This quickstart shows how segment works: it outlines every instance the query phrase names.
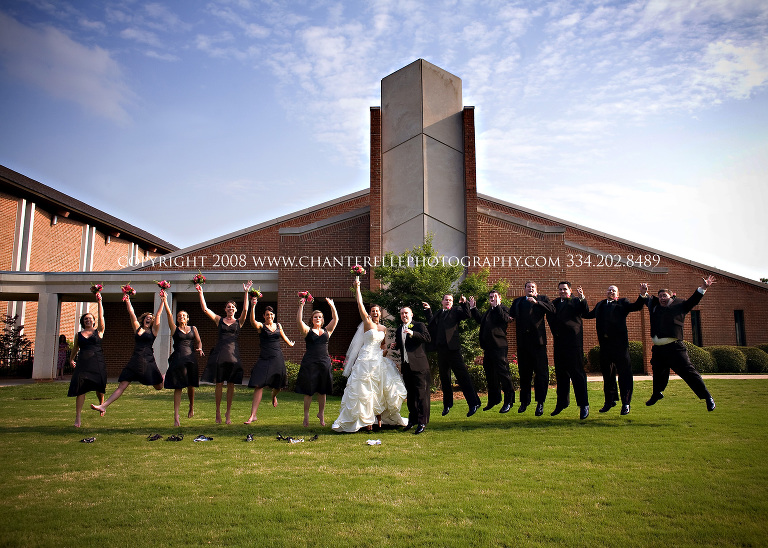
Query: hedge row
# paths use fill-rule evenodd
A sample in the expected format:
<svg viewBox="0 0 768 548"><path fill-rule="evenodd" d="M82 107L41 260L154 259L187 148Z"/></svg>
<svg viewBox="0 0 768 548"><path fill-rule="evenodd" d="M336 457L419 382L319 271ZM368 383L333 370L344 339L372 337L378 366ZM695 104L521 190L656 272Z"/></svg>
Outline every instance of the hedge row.
<svg viewBox="0 0 768 548"><path fill-rule="evenodd" d="M713 346L701 348L684 340L692 364L701 373L768 373L768 345L761 345L757 347ZM479 392L487 392L487 383L481 357L477 363L466 365L475 388ZM631 366L634 374L644 373L642 351L642 343L638 341L629 341ZM336 366L333 370L334 389L333 395L342 396L347 381L340 368ZM585 358L588 362L587 371L600 372L599 360L600 350L599 345L591 348ZM287 378L287 390L294 390L300 365L286 360ZM518 390L520 386L518 364L514 361L509 364L514 389ZM554 367L549 365L549 384L553 386L556 382ZM433 390L439 386L439 376L434 371Z"/></svg>

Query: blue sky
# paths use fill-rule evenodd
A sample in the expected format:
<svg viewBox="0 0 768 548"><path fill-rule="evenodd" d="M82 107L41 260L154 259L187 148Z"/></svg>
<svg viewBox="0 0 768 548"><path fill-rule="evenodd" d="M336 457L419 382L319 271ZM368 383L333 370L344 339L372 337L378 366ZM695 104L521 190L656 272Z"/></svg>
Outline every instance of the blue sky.
<svg viewBox="0 0 768 548"><path fill-rule="evenodd" d="M0 6L0 163L184 247L368 187L369 106L380 105L380 79L421 57L463 79L464 105L475 105L479 192L756 280L768 276L768 247L761 242L768 227L768 3L763 0L532 1L285 1L227 0L148 2L125 0L4 0Z"/></svg>

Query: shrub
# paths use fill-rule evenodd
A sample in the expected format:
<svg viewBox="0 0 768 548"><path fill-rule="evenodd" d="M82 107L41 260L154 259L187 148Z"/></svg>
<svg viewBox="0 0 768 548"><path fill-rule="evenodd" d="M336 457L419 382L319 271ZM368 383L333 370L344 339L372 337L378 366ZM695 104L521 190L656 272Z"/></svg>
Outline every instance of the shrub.
<svg viewBox="0 0 768 548"><path fill-rule="evenodd" d="M474 387L477 392L487 392L487 381L485 373L483 366L475 363L467 365L468 372Z"/></svg>
<svg viewBox="0 0 768 548"><path fill-rule="evenodd" d="M343 368L339 369L332 369L333 383L333 390L332 394L335 396L342 396L347 383L347 378L343 374Z"/></svg>
<svg viewBox="0 0 768 548"><path fill-rule="evenodd" d="M693 365L699 373L711 373L716 372L716 364L711 354L707 351L687 341L683 341Z"/></svg>
<svg viewBox="0 0 768 548"><path fill-rule="evenodd" d="M643 347L642 342L638 341L629 341L629 345L630 361L633 374L643 374L644 372Z"/></svg>
<svg viewBox="0 0 768 548"><path fill-rule="evenodd" d="M728 373L742 373L747 371L747 361L745 355L741 353L737 347L731 346L710 346L705 348L711 355L715 362L717 372Z"/></svg>
<svg viewBox="0 0 768 548"><path fill-rule="evenodd" d="M644 373L644 367L642 341L629 341L630 364L633 374L640 374ZM588 351L587 356L590 372L601 372L600 361L600 348L598 344Z"/></svg>
<svg viewBox="0 0 768 548"><path fill-rule="evenodd" d="M768 373L768 353L759 348L753 347L737 347L737 349L745 355L747 364L747 372L752 373Z"/></svg>
<svg viewBox="0 0 768 548"><path fill-rule="evenodd" d="M761 345L756 345L756 348L760 349L767 353L768 353L768 344L759 344Z"/></svg>
<svg viewBox="0 0 768 548"><path fill-rule="evenodd" d="M296 382L300 365L296 363L286 360L285 362L287 373L287 383L286 390L291 391L295 389Z"/></svg>

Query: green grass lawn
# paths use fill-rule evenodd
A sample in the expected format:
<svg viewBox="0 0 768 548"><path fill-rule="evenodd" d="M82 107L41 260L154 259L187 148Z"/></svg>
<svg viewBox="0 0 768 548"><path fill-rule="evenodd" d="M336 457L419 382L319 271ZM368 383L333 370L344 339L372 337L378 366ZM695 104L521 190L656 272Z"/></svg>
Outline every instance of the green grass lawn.
<svg viewBox="0 0 768 548"><path fill-rule="evenodd" d="M557 417L550 417L555 398L552 390L542 418L533 417L533 406L523 415L481 411L467 420L465 403L459 400L449 416L440 417L441 402L433 402L432 421L422 436L396 430L344 435L333 434L329 428L338 411L339 398L329 398L326 427L301 428L302 406L300 396L282 393L276 410L265 396L257 423L245 427L252 391L238 387L233 408L234 425L214 425L213 387L199 389L194 419L182 418L182 428L172 427L172 392L132 385L103 417L84 409L83 428L74 429L74 398L66 398L66 384L54 383L0 388L1 546L554 546L768 546L768 380L707 380L718 406L711 414L681 380L672 380L662 401L650 409L643 404L650 394L651 382L636 382L632 414L621 418L618 406L605 415L596 412L602 404L602 383L589 383L592 415L580 423L575 404ZM275 439L278 431L295 437L319 434L318 441L291 444ZM183 442L147 441L148 434L169 435L182 432ZM198 433L212 436L214 441L193 443ZM381 439L381 446L367 446L368 438ZM79 443L79 439L95 436L93 444ZM254 442L243 441L250 432Z"/></svg>

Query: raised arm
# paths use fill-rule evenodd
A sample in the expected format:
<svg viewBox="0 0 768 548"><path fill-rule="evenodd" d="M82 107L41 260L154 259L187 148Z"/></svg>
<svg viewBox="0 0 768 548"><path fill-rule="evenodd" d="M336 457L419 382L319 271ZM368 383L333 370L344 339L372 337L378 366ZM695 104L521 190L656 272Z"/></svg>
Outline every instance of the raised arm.
<svg viewBox="0 0 768 548"><path fill-rule="evenodd" d="M285 343L292 347L294 346L295 342L290 340L286 335L284 332L280 323L277 324L277 326L280 334Z"/></svg>
<svg viewBox="0 0 768 548"><path fill-rule="evenodd" d="M258 299L254 296L251 300L251 308L249 316L250 323L259 333L264 325L257 321L255 317L255 312L256 306Z"/></svg>
<svg viewBox="0 0 768 548"><path fill-rule="evenodd" d="M167 301L167 296L164 291L161 291L160 294L161 301L165 310L167 319L167 323L172 336L176 330L176 325L172 314Z"/></svg>
<svg viewBox="0 0 768 548"><path fill-rule="evenodd" d="M306 337L310 329L308 325L303 322L303 311L305 303L305 299L303 297L299 301L299 305L297 313L297 324L300 334L301 332L302 337Z"/></svg>
<svg viewBox="0 0 768 548"><path fill-rule="evenodd" d="M98 337L102 338L105 330L104 312L101 293L96 294L98 312L97 313L98 317L97 319L98 323L97 328ZM77 337L75 337L75 342L77 342Z"/></svg>
<svg viewBox="0 0 768 548"><path fill-rule="evenodd" d="M202 286L196 283L195 287L198 292L200 301L201 307L206 316L208 316L214 323L218 324L220 317L207 307L204 295Z"/></svg>
<svg viewBox="0 0 768 548"><path fill-rule="evenodd" d="M158 308L154 316L154 320L152 326L152 332L154 336L158 335L161 319L160 320L164 307L161 297L161 302L159 303ZM166 296L165 295L163 290L161 290L162 297Z"/></svg>
<svg viewBox="0 0 768 548"><path fill-rule="evenodd" d="M329 338L330 337L338 323L338 315L333 300L329 298L325 298L331 308L332 318L331 322L324 328L328 333Z"/></svg>
<svg viewBox="0 0 768 548"><path fill-rule="evenodd" d="M361 318L364 324L364 331L368 331L372 329L377 328L374 323L369 316L365 308L362 297L360 287L360 282L358 277L353 282L355 286L356 296L356 301L358 306L358 310Z"/></svg>
<svg viewBox="0 0 768 548"><path fill-rule="evenodd" d="M248 293L251 286L253 282L249 280L248 282L243 284L244 296L243 309L240 316L238 320L240 327L242 327L248 317L249 306L249 302Z"/></svg>
<svg viewBox="0 0 768 548"><path fill-rule="evenodd" d="M130 295L124 294L124 298L129 315L134 334L140 327L133 308L130 299Z"/></svg>

